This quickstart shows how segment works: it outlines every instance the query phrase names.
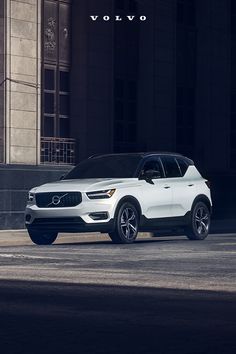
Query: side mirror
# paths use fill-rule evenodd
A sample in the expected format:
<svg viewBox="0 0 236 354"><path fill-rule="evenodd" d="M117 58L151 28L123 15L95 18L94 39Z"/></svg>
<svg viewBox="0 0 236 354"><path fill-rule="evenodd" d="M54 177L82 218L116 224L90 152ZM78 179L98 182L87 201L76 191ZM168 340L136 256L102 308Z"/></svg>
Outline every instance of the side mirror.
<svg viewBox="0 0 236 354"><path fill-rule="evenodd" d="M145 181L151 184L154 184L152 180L153 179L161 178L161 174L160 171L150 169L150 170L145 171L140 177L139 179L142 179L147 180Z"/></svg>
<svg viewBox="0 0 236 354"><path fill-rule="evenodd" d="M61 175L63 176L60 176L59 180L63 180L65 176L66 175Z"/></svg>

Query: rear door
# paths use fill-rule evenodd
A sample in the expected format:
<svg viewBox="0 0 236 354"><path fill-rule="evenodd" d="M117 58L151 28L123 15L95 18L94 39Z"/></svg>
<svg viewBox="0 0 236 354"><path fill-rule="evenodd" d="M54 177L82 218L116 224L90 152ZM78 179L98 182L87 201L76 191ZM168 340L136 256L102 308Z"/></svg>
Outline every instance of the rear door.
<svg viewBox="0 0 236 354"><path fill-rule="evenodd" d="M191 208L193 198L195 194L194 189L194 185L191 185L190 181L184 177L183 170L184 172L184 166L180 166L182 159L177 157L167 155L169 156L161 156L161 161L162 161L166 177L166 183L168 183L172 192L172 197L171 214L173 217L184 216ZM186 170L188 167L186 165Z"/></svg>

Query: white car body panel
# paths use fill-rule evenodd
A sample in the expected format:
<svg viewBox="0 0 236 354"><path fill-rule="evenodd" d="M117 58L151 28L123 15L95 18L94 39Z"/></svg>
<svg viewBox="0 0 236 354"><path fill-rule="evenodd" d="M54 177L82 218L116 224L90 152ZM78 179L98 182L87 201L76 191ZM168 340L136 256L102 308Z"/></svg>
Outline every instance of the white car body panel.
<svg viewBox="0 0 236 354"><path fill-rule="evenodd" d="M165 187L167 183L164 179L153 179L154 184L150 184L143 180L142 182L142 186L138 200L142 200L141 206L144 216L149 219L158 218L169 217L171 213L171 200L172 202L171 189Z"/></svg>

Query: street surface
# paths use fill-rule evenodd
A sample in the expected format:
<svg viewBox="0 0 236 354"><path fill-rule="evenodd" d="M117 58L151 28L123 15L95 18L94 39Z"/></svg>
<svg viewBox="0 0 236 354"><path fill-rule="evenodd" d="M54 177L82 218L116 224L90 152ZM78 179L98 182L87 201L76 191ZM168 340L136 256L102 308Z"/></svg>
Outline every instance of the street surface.
<svg viewBox="0 0 236 354"><path fill-rule="evenodd" d="M0 232L0 337L1 353L136 353L154 353L209 354L236 353L236 234L211 235L204 241L190 241L183 236L175 237L156 238L143 235L133 245L113 245L107 236L93 235L82 236L70 235L61 235L53 246L37 246L32 244L25 232Z"/></svg>

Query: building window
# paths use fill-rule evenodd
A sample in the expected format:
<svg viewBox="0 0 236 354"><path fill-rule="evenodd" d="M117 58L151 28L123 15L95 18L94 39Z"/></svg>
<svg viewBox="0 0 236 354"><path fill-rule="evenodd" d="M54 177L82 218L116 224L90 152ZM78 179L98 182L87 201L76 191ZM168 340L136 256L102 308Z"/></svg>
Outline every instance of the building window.
<svg viewBox="0 0 236 354"><path fill-rule="evenodd" d="M232 169L236 169L236 90L231 92L231 108L230 127L230 166Z"/></svg>
<svg viewBox="0 0 236 354"><path fill-rule="evenodd" d="M177 23L179 24L183 24L184 20L184 5L183 1L178 0L177 3L176 13L177 15Z"/></svg>
<svg viewBox="0 0 236 354"><path fill-rule="evenodd" d="M195 109L195 96L196 76L197 32L195 26L196 22L195 1L193 0L186 1L182 0L177 0L176 19L176 150L190 157L194 158L194 143Z"/></svg>
<svg viewBox="0 0 236 354"><path fill-rule="evenodd" d="M181 24L187 26L191 26L195 27L195 18L196 14L195 5L195 0L177 0L176 15L176 20L179 25Z"/></svg>
<svg viewBox="0 0 236 354"><path fill-rule="evenodd" d="M231 77L231 94L230 117L230 168L232 169L236 169L236 63L235 65L236 57L236 4L235 0L231 0Z"/></svg>
<svg viewBox="0 0 236 354"><path fill-rule="evenodd" d="M121 21L118 26L116 23L114 26L114 103L113 107L114 125L114 152L122 152L133 151L138 150L136 125L137 121L137 97L138 75L139 41L139 22L137 21L132 23L132 25L126 21ZM138 15L138 2L135 0L115 0L115 14L131 14Z"/></svg>
<svg viewBox="0 0 236 354"><path fill-rule="evenodd" d="M63 149L66 145L66 138L70 143L67 145L71 147L70 126L70 1L44 0L43 7L43 56L42 79L42 112L41 127L42 147L45 146L45 141L57 141L56 146L58 146L58 142L61 138L63 142ZM64 159L58 158L57 149L52 143L50 146L56 151L50 153L50 157L46 158L45 150L41 151L41 163L68 163L66 153L64 153ZM70 157L71 162L71 152L69 152Z"/></svg>
<svg viewBox="0 0 236 354"><path fill-rule="evenodd" d="M193 88L189 88L177 87L176 98L176 124L177 146L177 150L182 153L188 156L193 156L194 150L193 152L194 140L194 131L195 109L195 93Z"/></svg>
<svg viewBox="0 0 236 354"><path fill-rule="evenodd" d="M115 0L115 9L119 11L124 11L128 14L136 14L137 12L137 1L135 0Z"/></svg>
<svg viewBox="0 0 236 354"><path fill-rule="evenodd" d="M115 81L115 90L114 97L115 95L114 110L114 135L115 151L118 152L127 151L127 149L132 150L132 146L136 140L136 128L137 112L136 107L137 103L136 99L137 95L137 85L136 81L117 78Z"/></svg>
<svg viewBox="0 0 236 354"><path fill-rule="evenodd" d="M44 93L43 97L44 105L43 103L44 115L42 121L42 136L49 137L61 137L65 138L70 137L69 124L70 110L69 97L69 72L64 68L61 70L55 67L49 68L51 67L44 66Z"/></svg>
<svg viewBox="0 0 236 354"><path fill-rule="evenodd" d="M235 0L231 0L231 13L230 11L231 15L231 40L236 40L236 4Z"/></svg>
<svg viewBox="0 0 236 354"><path fill-rule="evenodd" d="M116 10L124 10L125 6L125 1L123 0L115 0L115 6Z"/></svg>

